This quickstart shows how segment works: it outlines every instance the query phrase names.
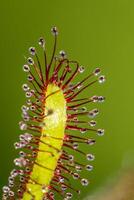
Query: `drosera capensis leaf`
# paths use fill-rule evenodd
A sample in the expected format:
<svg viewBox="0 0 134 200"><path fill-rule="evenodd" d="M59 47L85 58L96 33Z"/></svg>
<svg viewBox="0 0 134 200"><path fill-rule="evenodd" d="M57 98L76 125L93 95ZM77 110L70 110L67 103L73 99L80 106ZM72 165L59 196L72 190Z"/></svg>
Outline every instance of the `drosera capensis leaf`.
<svg viewBox="0 0 134 200"><path fill-rule="evenodd" d="M63 50L61 51L59 56L55 56L56 52L56 48L58 31L55 26L51 30L54 36L54 45L52 55L49 63L47 59L45 41L42 37L39 40L39 44L43 50L44 60L43 66L35 47L30 47L29 51L32 57L28 57L26 63L23 67L23 71L27 73L27 82L21 86L24 91L27 99L26 104L21 107L22 111L22 121L18 123L23 133L19 135L19 141L14 144L15 148L20 150L18 158L14 159L14 162L16 166L11 172L9 178L8 185L3 187L3 200L52 200L56 199L55 194L58 194L58 199L62 199L67 200L73 198L73 193L80 194L80 190L71 185L70 179L75 179L85 186L89 185L89 180L81 176L81 171L85 170L90 171L94 168L89 162L94 160L95 156L91 154L89 146L95 144L95 140L92 135L95 133L100 136L104 134L104 129L95 128L96 122L93 118L100 113L97 108L89 110L84 106L87 104L99 103L104 101L105 97L96 95L89 97L85 97L81 98L80 95L83 91L90 87L97 82L102 83L105 81L105 75L100 75L100 68L96 68L91 74L87 74L80 82L74 83L75 77L84 72L85 68L76 61L69 60ZM88 162L82 163L81 159L76 158L76 153L81 155ZM84 152L81 148L81 144L87 145L88 152Z"/></svg>

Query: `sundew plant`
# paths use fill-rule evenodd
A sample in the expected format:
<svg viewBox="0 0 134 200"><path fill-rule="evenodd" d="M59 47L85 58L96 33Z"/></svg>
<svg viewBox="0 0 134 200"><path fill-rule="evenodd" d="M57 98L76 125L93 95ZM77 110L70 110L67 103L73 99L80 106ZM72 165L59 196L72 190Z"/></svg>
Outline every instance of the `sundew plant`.
<svg viewBox="0 0 134 200"><path fill-rule="evenodd" d="M79 97L82 92L98 82L101 84L105 81L105 76L100 74L100 68L96 68L93 72L84 76L80 82L75 81L75 78L84 72L85 68L76 61L68 59L64 50L60 51L59 56L56 56L56 48L58 31L56 27L52 27L51 31L54 37L54 44L51 57L49 60L46 51L46 46L44 38L41 37L38 42L42 52L43 58L43 63L41 60L36 48L34 47L29 48L30 57L26 58L26 62L23 66L23 70L26 74L27 78L27 82L22 85L22 88L25 93L26 99L26 103L21 107L22 113L22 121L19 122L19 127L22 132L19 136L19 141L15 142L14 146L19 152L18 157L14 159L15 168L11 172L9 177L7 186L3 186L3 193L2 200L47 200L62 199L67 200L72 198L74 193L80 195L80 190L71 184L71 179L75 179L84 186L88 186L89 180L81 175L81 171L91 171L93 167L90 162L94 160L95 156L90 153L90 146L95 144L94 133L100 136L104 134L104 129L96 128L96 122L94 118L99 112L97 108L91 109L87 109L84 105L103 102L105 98L97 95L84 97L85 96ZM84 152L83 145L87 145Z"/></svg>

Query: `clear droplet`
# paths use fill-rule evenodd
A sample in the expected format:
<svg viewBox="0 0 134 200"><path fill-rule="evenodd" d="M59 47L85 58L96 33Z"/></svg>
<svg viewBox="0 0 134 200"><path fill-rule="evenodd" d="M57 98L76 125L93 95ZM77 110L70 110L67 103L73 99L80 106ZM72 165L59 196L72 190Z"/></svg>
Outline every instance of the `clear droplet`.
<svg viewBox="0 0 134 200"><path fill-rule="evenodd" d="M98 102L98 96L95 95L91 97L91 99L94 103Z"/></svg>
<svg viewBox="0 0 134 200"><path fill-rule="evenodd" d="M86 155L87 159L87 160L92 161L96 158L95 157L93 154L88 154Z"/></svg>
<svg viewBox="0 0 134 200"><path fill-rule="evenodd" d="M59 53L62 58L65 58L66 56L66 54L64 50L61 50Z"/></svg>
<svg viewBox="0 0 134 200"><path fill-rule="evenodd" d="M4 193L9 193L10 189L8 186L3 186L2 190L3 190Z"/></svg>
<svg viewBox="0 0 134 200"><path fill-rule="evenodd" d="M78 149L79 146L78 143L73 143L73 149Z"/></svg>
<svg viewBox="0 0 134 200"><path fill-rule="evenodd" d="M53 35L58 35L58 33L57 26L56 28L55 26L51 28L51 31Z"/></svg>
<svg viewBox="0 0 134 200"><path fill-rule="evenodd" d="M92 127L96 126L96 121L92 120L89 122L90 127L91 126Z"/></svg>
<svg viewBox="0 0 134 200"><path fill-rule="evenodd" d="M18 174L18 170L14 169L10 172L11 177L13 177L13 178L17 176Z"/></svg>
<svg viewBox="0 0 134 200"><path fill-rule="evenodd" d="M98 129L97 131L97 135L102 136L103 136L105 131L103 130L105 129Z"/></svg>
<svg viewBox="0 0 134 200"><path fill-rule="evenodd" d="M32 93L30 92L26 92L26 95L25 93L26 98L28 98L32 97Z"/></svg>
<svg viewBox="0 0 134 200"><path fill-rule="evenodd" d="M85 128L81 128L80 131L82 134L86 133L87 129Z"/></svg>
<svg viewBox="0 0 134 200"><path fill-rule="evenodd" d="M96 139L88 139L87 142L88 145L94 145L96 141L94 140Z"/></svg>
<svg viewBox="0 0 134 200"><path fill-rule="evenodd" d="M82 112L86 112L87 110L87 108L86 107L82 107L81 110Z"/></svg>
<svg viewBox="0 0 134 200"><path fill-rule="evenodd" d="M31 55L35 55L36 52L35 47L31 47L30 46L29 51Z"/></svg>
<svg viewBox="0 0 134 200"><path fill-rule="evenodd" d="M28 75L28 78L27 76L28 81L33 81L34 79L32 75Z"/></svg>
<svg viewBox="0 0 134 200"><path fill-rule="evenodd" d="M85 67L84 66L80 66L78 70L80 73L83 73L85 69Z"/></svg>
<svg viewBox="0 0 134 200"><path fill-rule="evenodd" d="M74 156L72 155L70 155L68 156L70 161L73 161L74 160Z"/></svg>
<svg viewBox="0 0 134 200"><path fill-rule="evenodd" d="M67 199L71 199L73 196L73 194L69 192L67 194L66 192L66 197Z"/></svg>
<svg viewBox="0 0 134 200"><path fill-rule="evenodd" d="M101 71L100 68L96 68L93 73L94 73L95 76L98 76L99 75Z"/></svg>
<svg viewBox="0 0 134 200"><path fill-rule="evenodd" d="M28 91L30 89L28 85L27 84L23 84L22 87L22 88L24 91Z"/></svg>
<svg viewBox="0 0 134 200"><path fill-rule="evenodd" d="M98 96L98 102L100 102L100 103L105 101L105 97L101 96Z"/></svg>
<svg viewBox="0 0 134 200"><path fill-rule="evenodd" d="M22 121L20 122L19 123L20 130L26 130L27 128L27 124Z"/></svg>
<svg viewBox="0 0 134 200"><path fill-rule="evenodd" d="M37 108L33 105L31 105L30 108L31 111L33 111Z"/></svg>
<svg viewBox="0 0 134 200"><path fill-rule="evenodd" d="M15 195L13 191L9 191L9 197L14 197L14 195Z"/></svg>
<svg viewBox="0 0 134 200"><path fill-rule="evenodd" d="M67 190L67 186L63 184L61 184L61 190L63 191Z"/></svg>
<svg viewBox="0 0 134 200"><path fill-rule="evenodd" d="M38 42L40 46L42 46L44 49L45 43L45 41L43 37L40 37L39 40L39 42Z"/></svg>
<svg viewBox="0 0 134 200"><path fill-rule="evenodd" d="M81 178L81 183L83 186L87 186L89 183L89 181L88 180L83 178L82 180Z"/></svg>
<svg viewBox="0 0 134 200"><path fill-rule="evenodd" d="M75 179L79 179L79 177L80 177L78 173L73 173L73 178Z"/></svg>
<svg viewBox="0 0 134 200"><path fill-rule="evenodd" d="M86 170L88 171L92 171L93 170L93 166L91 165L86 165Z"/></svg>
<svg viewBox="0 0 134 200"><path fill-rule="evenodd" d="M105 81L106 80L104 75L101 75L98 80L100 84L101 83L104 83Z"/></svg>
<svg viewBox="0 0 134 200"><path fill-rule="evenodd" d="M34 63L34 61L30 56L27 60L27 61L29 65L33 65Z"/></svg>
<svg viewBox="0 0 134 200"><path fill-rule="evenodd" d="M76 171L82 171L82 167L80 165L76 165L75 167Z"/></svg>
<svg viewBox="0 0 134 200"><path fill-rule="evenodd" d="M26 64L24 65L23 66L23 71L25 72L29 72L30 71L30 67Z"/></svg>

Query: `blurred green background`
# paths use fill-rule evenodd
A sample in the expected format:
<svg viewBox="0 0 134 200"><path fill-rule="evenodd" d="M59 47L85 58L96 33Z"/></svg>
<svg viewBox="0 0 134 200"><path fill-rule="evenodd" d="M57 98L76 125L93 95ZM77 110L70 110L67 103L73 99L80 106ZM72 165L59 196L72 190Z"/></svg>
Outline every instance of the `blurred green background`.
<svg viewBox="0 0 134 200"><path fill-rule="evenodd" d="M57 0L53 1L41 0L35 1L1 0L0 3L0 77L0 89L1 93L0 104L0 125L1 129L0 148L0 188L7 183L9 173L13 166L13 160L16 155L16 151L14 150L13 143L18 140L18 136L20 132L18 126L18 121L21 120L20 113L20 107L25 101L24 95L21 88L22 83L24 83L26 79L22 71L22 66L25 61L24 56L29 54L27 52L28 47L37 45L37 41L40 36L45 36L50 51L53 40L50 30L53 25L57 26L59 30L58 43L58 50L65 49L70 59L78 60L82 65L86 66L87 72L91 71L97 66L101 66L103 72L107 77L107 82L102 86L96 85L91 91L106 96L106 103L99 105L101 113L98 119L98 124L106 129L106 133L104 137L97 138L97 145L91 150L96 154L96 159L94 163L96 169L91 173L86 173L85 176L90 178L92 183L89 187L84 189L80 197L82 200L89 192L90 196L110 178L125 166L133 165L134 161L134 130L133 126L134 100L134 26L134 0L82 0L71 0L65 1ZM87 94L91 92L89 87Z"/></svg>

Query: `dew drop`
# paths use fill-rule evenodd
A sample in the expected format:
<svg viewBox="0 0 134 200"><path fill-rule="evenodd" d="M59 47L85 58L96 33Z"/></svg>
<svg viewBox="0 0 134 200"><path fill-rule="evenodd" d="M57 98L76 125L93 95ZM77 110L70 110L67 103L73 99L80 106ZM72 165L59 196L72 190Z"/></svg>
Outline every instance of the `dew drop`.
<svg viewBox="0 0 134 200"><path fill-rule="evenodd" d="M51 31L53 35L58 35L58 33L57 26L56 28L55 26L51 28Z"/></svg>
<svg viewBox="0 0 134 200"><path fill-rule="evenodd" d="M14 169L10 172L11 177L13 177L13 178L17 176L18 174L18 170Z"/></svg>
<svg viewBox="0 0 134 200"><path fill-rule="evenodd" d="M87 129L85 128L81 128L80 131L82 134L86 133Z"/></svg>
<svg viewBox="0 0 134 200"><path fill-rule="evenodd" d="M105 97L102 96L98 96L98 102L100 103L105 101Z"/></svg>
<svg viewBox="0 0 134 200"><path fill-rule="evenodd" d="M92 120L89 122L90 127L91 126L92 127L96 126L96 121Z"/></svg>
<svg viewBox="0 0 134 200"><path fill-rule="evenodd" d="M67 194L66 192L66 197L67 199L71 199L73 197L72 193L68 192Z"/></svg>
<svg viewBox="0 0 134 200"><path fill-rule="evenodd" d="M73 143L73 149L78 149L79 146L78 143Z"/></svg>
<svg viewBox="0 0 134 200"><path fill-rule="evenodd" d="M96 141L94 140L96 139L88 139L87 142L88 145L94 145Z"/></svg>
<svg viewBox="0 0 134 200"><path fill-rule="evenodd" d="M87 160L92 161L96 158L95 157L93 154L88 154L86 155L87 159Z"/></svg>
<svg viewBox="0 0 134 200"><path fill-rule="evenodd" d="M31 81L35 80L34 79L32 75L28 75L27 80L31 82Z"/></svg>
<svg viewBox="0 0 134 200"><path fill-rule="evenodd" d="M35 55L36 52L35 47L31 47L30 46L29 51L31 55Z"/></svg>
<svg viewBox="0 0 134 200"><path fill-rule="evenodd" d="M88 180L83 178L82 180L81 178L81 183L83 186L87 186L89 183L89 181Z"/></svg>
<svg viewBox="0 0 134 200"><path fill-rule="evenodd" d="M32 93L30 92L26 92L26 95L25 93L26 98L28 98L32 97Z"/></svg>
<svg viewBox="0 0 134 200"><path fill-rule="evenodd" d="M37 108L33 105L31 105L30 108L31 111L33 111Z"/></svg>
<svg viewBox="0 0 134 200"><path fill-rule="evenodd" d="M14 192L13 191L9 191L9 197L14 197Z"/></svg>
<svg viewBox="0 0 134 200"><path fill-rule="evenodd" d="M98 96L95 95L91 97L91 99L94 103L97 102L98 102Z"/></svg>
<svg viewBox="0 0 134 200"><path fill-rule="evenodd" d="M76 165L75 167L76 171L82 171L82 167L80 165Z"/></svg>
<svg viewBox="0 0 134 200"><path fill-rule="evenodd" d="M80 73L83 73L85 69L85 67L84 66L80 66L78 70Z"/></svg>
<svg viewBox="0 0 134 200"><path fill-rule="evenodd" d="M8 186L3 186L2 190L3 190L4 193L9 193L10 189Z"/></svg>
<svg viewBox="0 0 134 200"><path fill-rule="evenodd" d="M22 88L24 91L28 91L30 89L28 85L27 84L23 84L22 87Z"/></svg>
<svg viewBox="0 0 134 200"><path fill-rule="evenodd" d="M20 130L26 130L27 128L27 124L22 121L20 121L19 124Z"/></svg>
<svg viewBox="0 0 134 200"><path fill-rule="evenodd" d="M98 76L99 75L101 71L100 68L96 68L93 73L94 73L95 76Z"/></svg>
<svg viewBox="0 0 134 200"><path fill-rule="evenodd" d="M64 191L67 190L67 186L63 184L61 184L61 188L63 192Z"/></svg>
<svg viewBox="0 0 134 200"><path fill-rule="evenodd" d="M86 107L82 107L81 110L82 112L86 112L87 110L87 108Z"/></svg>
<svg viewBox="0 0 134 200"><path fill-rule="evenodd" d="M73 173L73 178L75 179L79 179L79 177L80 177L78 173Z"/></svg>
<svg viewBox="0 0 134 200"><path fill-rule="evenodd" d="M43 37L40 37L39 40L39 42L38 42L40 46L44 48L45 44L45 41Z"/></svg>
<svg viewBox="0 0 134 200"><path fill-rule="evenodd" d="M73 161L74 160L74 156L72 155L70 155L68 156L70 161Z"/></svg>
<svg viewBox="0 0 134 200"><path fill-rule="evenodd" d="M33 65L34 63L34 61L30 56L27 60L27 61L29 65Z"/></svg>
<svg viewBox="0 0 134 200"><path fill-rule="evenodd" d="M104 83L105 81L106 80L104 75L101 75L98 80L100 84L101 83Z"/></svg>
<svg viewBox="0 0 134 200"><path fill-rule="evenodd" d="M27 105L31 105L32 103L30 99L29 99L26 101Z"/></svg>
<svg viewBox="0 0 134 200"><path fill-rule="evenodd" d="M26 155L26 153L22 151L20 151L19 154L21 157L25 157Z"/></svg>
<svg viewBox="0 0 134 200"><path fill-rule="evenodd" d="M30 108L24 105L21 107L22 112L23 111L28 111L29 109Z"/></svg>
<svg viewBox="0 0 134 200"><path fill-rule="evenodd" d="M105 129L98 129L97 131L97 135L102 136L103 136L105 131L103 130Z"/></svg>
<svg viewBox="0 0 134 200"><path fill-rule="evenodd" d="M65 58L66 56L66 54L64 50L61 50L59 53L61 57L61 58Z"/></svg>
<svg viewBox="0 0 134 200"><path fill-rule="evenodd" d="M30 71L30 67L26 64L24 65L23 66L23 71L25 72L29 72Z"/></svg>
<svg viewBox="0 0 134 200"><path fill-rule="evenodd" d="M86 165L86 170L88 171L92 171L93 170L93 166L91 165Z"/></svg>

